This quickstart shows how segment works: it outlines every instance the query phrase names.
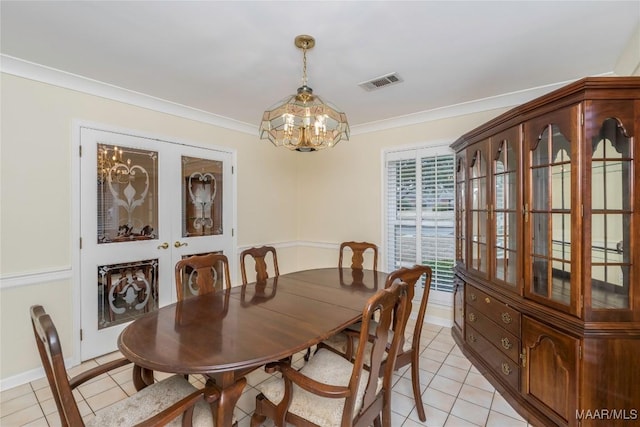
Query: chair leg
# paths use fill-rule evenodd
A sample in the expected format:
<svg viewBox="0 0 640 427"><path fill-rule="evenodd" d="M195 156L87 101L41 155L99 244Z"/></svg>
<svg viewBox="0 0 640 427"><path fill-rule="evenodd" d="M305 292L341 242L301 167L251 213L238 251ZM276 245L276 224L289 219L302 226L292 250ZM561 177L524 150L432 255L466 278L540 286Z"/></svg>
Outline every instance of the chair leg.
<svg viewBox="0 0 640 427"><path fill-rule="evenodd" d="M426 421L426 415L425 413L420 390L419 365L418 358L419 360L418 353L414 350L412 354L411 363L412 387L419 419L423 422Z"/></svg>

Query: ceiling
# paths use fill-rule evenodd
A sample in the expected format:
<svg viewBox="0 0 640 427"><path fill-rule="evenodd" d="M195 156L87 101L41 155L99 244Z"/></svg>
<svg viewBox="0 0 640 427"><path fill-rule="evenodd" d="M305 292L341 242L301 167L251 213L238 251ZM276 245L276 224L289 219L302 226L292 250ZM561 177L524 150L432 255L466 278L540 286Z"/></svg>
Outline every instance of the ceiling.
<svg viewBox="0 0 640 427"><path fill-rule="evenodd" d="M410 1L294 1L2 1L0 5L0 44L3 62L21 60L107 84L257 128L264 109L297 90L302 79L302 53L293 43L296 34L314 35L317 46L308 52L308 83L318 95L346 111L351 127L385 121L536 88L549 88L586 76L611 74L640 22L640 1L498 1ZM367 92L357 84L393 72L398 73L404 82Z"/></svg>

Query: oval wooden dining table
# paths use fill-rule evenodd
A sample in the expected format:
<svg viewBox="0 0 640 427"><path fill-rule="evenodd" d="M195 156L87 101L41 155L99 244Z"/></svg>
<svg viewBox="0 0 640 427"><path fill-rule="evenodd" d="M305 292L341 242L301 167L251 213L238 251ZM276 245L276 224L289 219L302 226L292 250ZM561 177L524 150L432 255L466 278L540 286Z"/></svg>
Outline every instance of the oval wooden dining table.
<svg viewBox="0 0 640 427"><path fill-rule="evenodd" d="M187 299L164 307L140 317L125 328L118 339L118 346L123 355L134 363L134 384L138 390L153 382L153 371L186 374L202 374L214 379L221 390L216 417L216 426L231 426L235 405L246 384L245 375L252 370L269 362L281 360L318 343L359 320L366 300L384 285L388 273L346 268L325 268L300 271L278 276L261 283L252 283Z"/></svg>

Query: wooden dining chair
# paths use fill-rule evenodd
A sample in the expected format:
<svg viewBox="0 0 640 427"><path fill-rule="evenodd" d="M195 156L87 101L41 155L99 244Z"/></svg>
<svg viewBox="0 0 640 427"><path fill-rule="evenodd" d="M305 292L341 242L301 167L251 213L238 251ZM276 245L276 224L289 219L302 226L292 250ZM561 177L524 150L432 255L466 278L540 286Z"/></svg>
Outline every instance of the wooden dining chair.
<svg viewBox="0 0 640 427"><path fill-rule="evenodd" d="M211 253L203 255L195 255L182 259L176 263L175 270L175 279L178 302L190 296L204 294L210 292L215 292L217 283L223 280L221 287L228 289L231 287L228 258L224 254L218 253ZM218 268L222 267L223 275L222 279L218 277Z"/></svg>
<svg viewBox="0 0 640 427"><path fill-rule="evenodd" d="M40 358L59 413L62 427L99 426L99 427L144 425L149 426L159 425L180 426L211 426L213 422L211 405L219 399L220 393L216 386L210 383L203 389L197 389L180 375L174 375L146 387L125 399L97 411L94 417L85 422L79 410L73 391L79 386L98 376L131 363L124 357L90 369L72 378L68 378L58 332L51 318L40 305L34 305L30 309L33 330Z"/></svg>
<svg viewBox="0 0 640 427"><path fill-rule="evenodd" d="M255 262L256 280L258 282L264 281L269 277L267 263L266 261L269 254L271 254L272 266L274 277L279 276L279 271L276 250L273 246L264 246L260 247L252 247L241 252L240 258L242 281L243 285L248 283L245 261L246 256L251 256Z"/></svg>
<svg viewBox="0 0 640 427"><path fill-rule="evenodd" d="M403 338L395 363L396 369L409 365L411 366L412 387L418 415L421 421L425 421L426 417L422 400L420 387L419 366L420 340L427 306L432 275L432 270L429 266L421 265L415 265L409 268L403 267L390 273L384 287L388 287L397 282L405 282L408 286L408 300L407 321L412 312L413 301L416 286L420 284L420 280L424 275L424 287L414 328L408 336ZM352 358L359 341L358 337L363 323L360 322L351 326L344 331L322 342L318 348L324 347L343 355L348 358Z"/></svg>
<svg viewBox="0 0 640 427"><path fill-rule="evenodd" d="M298 426L334 427L382 425L391 427L391 393L395 356L401 343L406 317L408 295L405 283L395 283L388 288L380 290L367 301L362 313L363 327L360 339L371 343L370 368L365 367L365 347L361 345L352 361L326 349L321 349L299 371L287 363L276 362L267 366L267 372L280 372L283 378L275 377L256 386L261 392L256 398L256 408L251 420L251 427L259 426L267 417L273 420L276 426L284 426L288 423ZM398 332L387 349L395 311L398 315L396 325ZM389 351L391 363L387 363L385 370L381 368L385 351ZM371 335L367 332L375 314L378 320Z"/></svg>
<svg viewBox="0 0 640 427"><path fill-rule="evenodd" d="M375 244L366 242L360 242L350 241L341 243L339 253L339 258L338 267L342 269L345 250L347 248L351 249L352 254L351 269L364 269L364 258L365 252L369 250L373 252L373 261L372 270L377 271L378 248Z"/></svg>

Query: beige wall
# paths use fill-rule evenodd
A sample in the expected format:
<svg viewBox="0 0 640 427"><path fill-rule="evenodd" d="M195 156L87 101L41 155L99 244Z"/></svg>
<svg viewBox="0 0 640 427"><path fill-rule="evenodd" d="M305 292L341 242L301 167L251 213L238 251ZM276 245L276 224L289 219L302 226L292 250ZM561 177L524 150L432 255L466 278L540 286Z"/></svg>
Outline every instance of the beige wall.
<svg viewBox="0 0 640 427"><path fill-rule="evenodd" d="M239 247L267 243L284 243L278 250L281 272L335 264L337 257L336 245L343 240L369 240L382 246L381 201L382 167L381 158L384 149L434 141L452 141L463 133L504 111L497 110L388 130L352 136L351 141L341 143L334 149L316 153L292 153L275 147L253 136L6 74L1 74L1 210L0 277L70 269L73 264L71 170L75 158L72 152L72 121L77 119L174 139L237 149L237 234ZM40 368L28 317L28 308L35 303L43 303L57 322L67 358L75 353L73 335L73 286L72 279L0 289L0 382Z"/></svg>

